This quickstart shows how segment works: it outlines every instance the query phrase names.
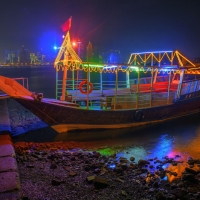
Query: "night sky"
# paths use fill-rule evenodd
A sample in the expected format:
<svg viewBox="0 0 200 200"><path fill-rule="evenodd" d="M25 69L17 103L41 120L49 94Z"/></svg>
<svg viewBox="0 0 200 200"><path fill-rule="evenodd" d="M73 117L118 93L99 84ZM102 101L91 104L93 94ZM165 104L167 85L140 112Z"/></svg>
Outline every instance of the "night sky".
<svg viewBox="0 0 200 200"><path fill-rule="evenodd" d="M62 32L61 25L72 15L72 26L70 32L72 41L78 38L85 44L91 43L102 51L115 50L120 50L122 54L129 56L132 53L137 52L165 50L178 50L191 59L196 57L200 57L200 0L107 0L17 0L0 0L0 61L4 62L4 50L18 50L23 44L30 53L40 51L45 54L53 52L54 45L60 46L62 41L62 36L65 32Z"/></svg>

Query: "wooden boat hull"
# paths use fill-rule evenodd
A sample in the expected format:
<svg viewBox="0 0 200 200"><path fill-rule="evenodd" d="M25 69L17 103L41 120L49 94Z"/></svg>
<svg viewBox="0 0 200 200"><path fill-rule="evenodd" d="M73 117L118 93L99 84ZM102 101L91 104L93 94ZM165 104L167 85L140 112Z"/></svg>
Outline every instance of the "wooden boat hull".
<svg viewBox="0 0 200 200"><path fill-rule="evenodd" d="M66 105L55 103L48 101L35 101L31 99L21 98L16 98L14 99L42 120L59 132L65 132L70 130L81 129L97 129L104 128L102 129L117 128L123 128L148 124L158 122L167 119L174 118L186 115L195 113L200 111L200 97L198 93L188 96L187 98L183 96L177 101L172 104L168 105L148 108L119 110L88 110L78 107L71 105Z"/></svg>

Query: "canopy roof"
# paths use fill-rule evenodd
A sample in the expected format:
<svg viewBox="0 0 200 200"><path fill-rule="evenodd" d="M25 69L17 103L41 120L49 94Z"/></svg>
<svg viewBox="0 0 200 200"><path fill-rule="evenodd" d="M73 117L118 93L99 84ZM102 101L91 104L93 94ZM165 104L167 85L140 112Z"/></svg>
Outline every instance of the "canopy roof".
<svg viewBox="0 0 200 200"><path fill-rule="evenodd" d="M93 72L106 73L114 73L117 71L128 72L137 71L141 71L146 72L154 70L155 71L163 72L163 73L172 71L175 73L180 73L180 70L185 70L185 73L190 74L200 74L200 66L197 66L178 51L162 51L150 52L132 53L127 63L123 64L111 63L101 63L83 62L74 50L70 40L70 35L68 30L61 47L55 60L54 65L57 71L65 67L69 70L81 70Z"/></svg>

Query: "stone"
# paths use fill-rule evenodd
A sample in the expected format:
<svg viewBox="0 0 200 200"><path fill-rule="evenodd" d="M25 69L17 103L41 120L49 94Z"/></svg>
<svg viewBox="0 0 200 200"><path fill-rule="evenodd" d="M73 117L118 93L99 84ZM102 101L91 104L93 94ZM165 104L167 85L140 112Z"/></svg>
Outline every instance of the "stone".
<svg viewBox="0 0 200 200"><path fill-rule="evenodd" d="M173 166L177 166L177 162L172 162L171 165Z"/></svg>
<svg viewBox="0 0 200 200"><path fill-rule="evenodd" d="M173 190L172 189L171 193L176 196L176 200L177 198L181 199L185 199L184 198L187 193L188 192L183 189L177 188Z"/></svg>
<svg viewBox="0 0 200 200"><path fill-rule="evenodd" d="M125 163L124 162L121 166L122 169L125 170L128 168L127 164Z"/></svg>
<svg viewBox="0 0 200 200"><path fill-rule="evenodd" d="M194 165L195 161L191 159L189 159L188 162L189 165Z"/></svg>
<svg viewBox="0 0 200 200"><path fill-rule="evenodd" d="M51 184L55 186L62 184L61 183L61 181L57 179L52 179Z"/></svg>
<svg viewBox="0 0 200 200"><path fill-rule="evenodd" d="M134 161L135 159L132 155L130 158L130 161Z"/></svg>
<svg viewBox="0 0 200 200"><path fill-rule="evenodd" d="M12 157L2 157L4 158L0 158L0 172L13 171L17 171L17 165L16 160Z"/></svg>
<svg viewBox="0 0 200 200"><path fill-rule="evenodd" d="M12 146L12 142L11 139L6 139L8 138L4 139L3 138L1 139L0 137L0 145L2 145L11 144ZM1 135L0 134L0 136L1 136Z"/></svg>
<svg viewBox="0 0 200 200"><path fill-rule="evenodd" d="M156 199L159 200L165 200L166 198L162 192L160 190L156 195Z"/></svg>
<svg viewBox="0 0 200 200"><path fill-rule="evenodd" d="M123 171L121 167L117 167L113 170L117 173L121 173Z"/></svg>
<svg viewBox="0 0 200 200"><path fill-rule="evenodd" d="M32 164L27 164L26 167L29 168L34 168L34 165Z"/></svg>
<svg viewBox="0 0 200 200"><path fill-rule="evenodd" d="M75 171L70 171L69 176L76 176L77 174L77 172Z"/></svg>
<svg viewBox="0 0 200 200"><path fill-rule="evenodd" d="M120 162L123 163L128 163L128 160L126 158L122 157L120 157Z"/></svg>
<svg viewBox="0 0 200 200"><path fill-rule="evenodd" d="M20 187L19 176L17 172L3 172L1 173L0 174L0 193L4 192L9 191L20 189Z"/></svg>
<svg viewBox="0 0 200 200"><path fill-rule="evenodd" d="M126 191L122 190L121 189L121 193L123 196L127 196L127 195Z"/></svg>
<svg viewBox="0 0 200 200"><path fill-rule="evenodd" d="M90 182L94 180L96 176L88 176L87 179L88 182Z"/></svg>
<svg viewBox="0 0 200 200"><path fill-rule="evenodd" d="M178 187L175 183L172 183L170 186L171 189L174 189Z"/></svg>
<svg viewBox="0 0 200 200"><path fill-rule="evenodd" d="M0 157L13 156L11 157L15 156L15 154L14 147L10 144L6 144L4 145L0 145Z"/></svg>
<svg viewBox="0 0 200 200"><path fill-rule="evenodd" d="M100 173L101 169L100 171L100 168L96 168L95 170L94 168L94 173L96 174Z"/></svg>
<svg viewBox="0 0 200 200"><path fill-rule="evenodd" d="M176 200L176 199L175 195L171 194L167 194L166 197L167 200Z"/></svg>
<svg viewBox="0 0 200 200"><path fill-rule="evenodd" d="M54 163L53 162L50 166L50 169L56 169L57 167L58 166Z"/></svg>
<svg viewBox="0 0 200 200"><path fill-rule="evenodd" d="M193 181L195 180L194 174L183 174L182 176L182 180Z"/></svg>
<svg viewBox="0 0 200 200"><path fill-rule="evenodd" d="M124 180L123 180L119 178L114 179L118 182L124 183Z"/></svg>
<svg viewBox="0 0 200 200"><path fill-rule="evenodd" d="M153 165L149 165L149 168L152 169L155 167Z"/></svg>
<svg viewBox="0 0 200 200"><path fill-rule="evenodd" d="M197 175L196 174L198 173L193 169L186 167L185 170L187 172L191 174Z"/></svg>
<svg viewBox="0 0 200 200"><path fill-rule="evenodd" d="M153 187L157 188L158 187L160 183L159 184L159 180L155 180L153 183Z"/></svg>
<svg viewBox="0 0 200 200"><path fill-rule="evenodd" d="M96 189L100 189L104 188L108 186L108 182L107 179L98 177L96 176L94 180L94 185Z"/></svg>
<svg viewBox="0 0 200 200"><path fill-rule="evenodd" d="M85 171L89 171L90 170L90 166L89 165L85 165L84 167Z"/></svg>
<svg viewBox="0 0 200 200"><path fill-rule="evenodd" d="M1 193L0 195L0 199L3 200L21 200L20 194L17 192L11 192L7 193Z"/></svg>
<svg viewBox="0 0 200 200"><path fill-rule="evenodd" d="M151 163L145 160L140 159L138 162L139 167L140 166L143 166Z"/></svg>

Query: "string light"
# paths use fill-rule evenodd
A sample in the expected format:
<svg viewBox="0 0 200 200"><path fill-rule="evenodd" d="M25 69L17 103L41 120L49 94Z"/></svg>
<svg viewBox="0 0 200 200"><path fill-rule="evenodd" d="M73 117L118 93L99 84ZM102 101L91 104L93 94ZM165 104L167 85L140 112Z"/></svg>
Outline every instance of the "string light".
<svg viewBox="0 0 200 200"><path fill-rule="evenodd" d="M145 73L155 71L159 73L170 73L171 70L174 73L180 73L180 70L175 66L159 66L152 68L152 66L146 66L147 62L150 61L151 65L153 60L157 61L160 64L165 57L172 64L175 59L178 60L179 66L183 67L182 59L193 66L191 69L185 69L185 73L192 74L196 74L194 73L200 74L200 71L198 71L198 68L196 69L194 64L188 59L179 52L177 51L164 51L148 52L136 53L132 53L126 66L124 65L103 64L85 63L81 60L74 50L71 44L69 31L68 31L59 50L58 54L54 63L54 67L55 67L57 72L65 68L68 70L74 71L78 70L87 72L110 73L115 73L118 71L125 72L123 73L139 72L139 70ZM144 66L140 65L144 62ZM64 56L63 61L61 58ZM171 53L171 58L170 56Z"/></svg>

